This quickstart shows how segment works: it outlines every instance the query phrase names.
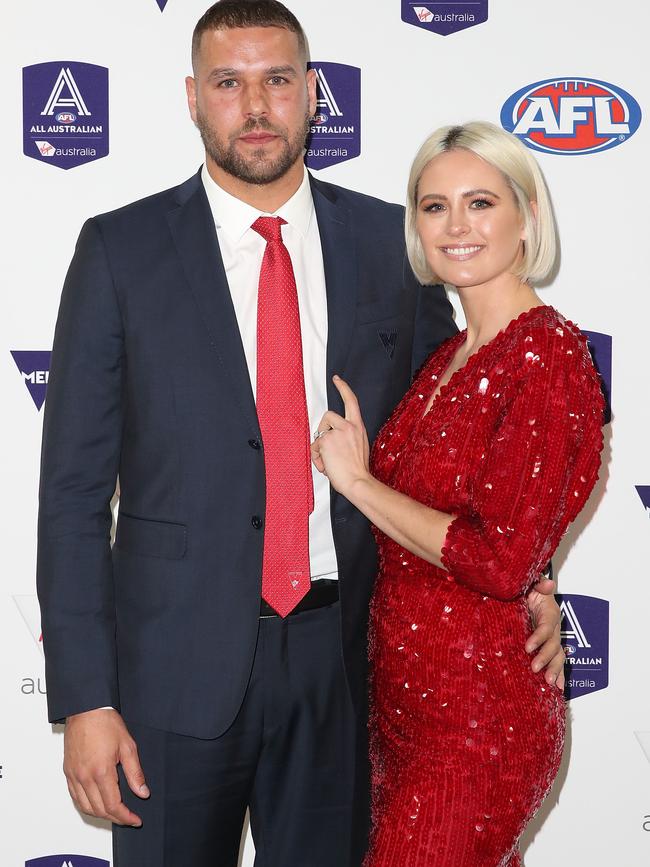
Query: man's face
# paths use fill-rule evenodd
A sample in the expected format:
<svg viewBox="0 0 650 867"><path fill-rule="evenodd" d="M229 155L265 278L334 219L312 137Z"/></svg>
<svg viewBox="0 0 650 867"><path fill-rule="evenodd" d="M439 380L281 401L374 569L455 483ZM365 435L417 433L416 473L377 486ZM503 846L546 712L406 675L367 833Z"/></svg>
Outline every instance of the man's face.
<svg viewBox="0 0 650 867"><path fill-rule="evenodd" d="M306 70L296 34L279 27L255 27L210 31L203 34L194 70L195 76L186 80L190 113L201 134L208 158L227 173L246 183L264 185L279 179L302 158L310 118L316 110L316 77L314 72Z"/></svg>

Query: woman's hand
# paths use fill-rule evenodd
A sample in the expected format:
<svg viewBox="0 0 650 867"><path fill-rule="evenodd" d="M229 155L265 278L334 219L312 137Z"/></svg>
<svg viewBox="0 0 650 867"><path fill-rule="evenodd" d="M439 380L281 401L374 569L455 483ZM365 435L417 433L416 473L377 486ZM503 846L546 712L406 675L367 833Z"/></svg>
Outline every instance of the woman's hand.
<svg viewBox="0 0 650 867"><path fill-rule="evenodd" d="M561 613L554 596L557 587L554 580L542 577L529 593L527 597L527 603L535 630L526 642L526 652L532 654L537 651L532 663L532 669L536 672L544 670L546 679L549 684L555 684L560 690L564 690L565 682L564 670L566 661L565 653L561 643Z"/></svg>
<svg viewBox="0 0 650 867"><path fill-rule="evenodd" d="M369 442L356 396L347 383L338 376L334 376L333 381L343 400L345 411L345 418L332 411L326 411L317 428L322 434L315 439L311 446L312 461L318 470L326 475L334 489L345 496L356 482L369 477Z"/></svg>

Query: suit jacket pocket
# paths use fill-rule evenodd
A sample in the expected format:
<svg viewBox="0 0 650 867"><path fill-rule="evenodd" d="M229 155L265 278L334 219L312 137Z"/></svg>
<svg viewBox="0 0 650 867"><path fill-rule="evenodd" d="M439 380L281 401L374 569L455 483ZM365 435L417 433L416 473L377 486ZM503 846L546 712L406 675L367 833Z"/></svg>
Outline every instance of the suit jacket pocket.
<svg viewBox="0 0 650 867"><path fill-rule="evenodd" d="M117 523L115 546L121 550L139 555L169 559L181 559L185 556L187 544L187 527L182 524L150 520L139 518L120 512Z"/></svg>
<svg viewBox="0 0 650 867"><path fill-rule="evenodd" d="M399 297L395 298L379 299L375 301L358 303L356 309L356 320L358 325L369 324L387 319L396 318L400 317L404 312L404 307Z"/></svg>

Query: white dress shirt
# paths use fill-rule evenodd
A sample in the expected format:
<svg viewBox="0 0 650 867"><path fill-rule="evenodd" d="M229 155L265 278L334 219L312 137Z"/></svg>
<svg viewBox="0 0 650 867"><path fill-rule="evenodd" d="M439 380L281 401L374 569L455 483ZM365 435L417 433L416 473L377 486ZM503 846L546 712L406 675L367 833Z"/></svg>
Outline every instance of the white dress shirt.
<svg viewBox="0 0 650 867"><path fill-rule="evenodd" d="M251 226L259 216L277 216L287 221L282 227L282 237L291 259L296 280L301 327L305 389L310 432L314 431L328 406L326 388L327 302L322 249L308 175L305 169L302 184L293 196L272 215L261 212L223 190L212 178L204 164L202 178L214 220L217 237L245 353L252 390L256 395L257 349L257 306L259 278L266 242ZM312 468L314 491L314 509L309 520L309 541L311 579L337 578L337 563L330 516L330 488L327 478Z"/></svg>

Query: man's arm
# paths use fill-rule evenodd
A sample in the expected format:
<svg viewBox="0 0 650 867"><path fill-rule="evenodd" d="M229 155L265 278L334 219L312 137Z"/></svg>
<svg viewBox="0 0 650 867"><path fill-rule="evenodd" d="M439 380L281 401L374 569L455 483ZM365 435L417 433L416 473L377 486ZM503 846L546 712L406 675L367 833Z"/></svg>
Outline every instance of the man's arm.
<svg viewBox="0 0 650 867"><path fill-rule="evenodd" d="M83 812L124 824L140 825L142 821L121 802L115 765L121 763L133 792L144 798L148 795L136 748L117 710L100 709L106 706L119 708L115 639L115 612L110 544L112 516L110 506L118 473L123 423L124 344L122 319L100 228L93 219L83 227L64 286L55 335L45 412L41 467L37 580L41 610L50 721L67 718L64 767L71 797Z"/></svg>
<svg viewBox="0 0 650 867"><path fill-rule="evenodd" d="M41 610L50 721L60 720L68 715L107 705L119 707L115 652L115 618L110 544L111 516L110 504L118 472L122 426L123 333L120 313L101 234L93 219L84 225L64 285L55 334L45 411L41 465L38 541L37 584Z"/></svg>

